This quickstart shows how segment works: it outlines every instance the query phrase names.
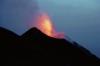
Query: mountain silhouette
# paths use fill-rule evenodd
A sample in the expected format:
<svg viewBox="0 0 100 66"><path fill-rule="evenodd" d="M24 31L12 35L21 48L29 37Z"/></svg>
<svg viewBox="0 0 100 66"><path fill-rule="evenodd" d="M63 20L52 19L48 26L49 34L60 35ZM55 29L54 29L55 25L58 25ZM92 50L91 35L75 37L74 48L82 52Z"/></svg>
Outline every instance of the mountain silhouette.
<svg viewBox="0 0 100 66"><path fill-rule="evenodd" d="M25 33L21 36L19 36L13 32L8 30L4 28L1 28L0 26L0 47L1 51L0 49L1 54L0 58L1 62L0 66L100 66L100 59L93 54L85 48L81 46L77 43L75 42L71 43L71 42L65 39L59 39L51 37L50 37L46 35L36 28L32 28Z"/></svg>

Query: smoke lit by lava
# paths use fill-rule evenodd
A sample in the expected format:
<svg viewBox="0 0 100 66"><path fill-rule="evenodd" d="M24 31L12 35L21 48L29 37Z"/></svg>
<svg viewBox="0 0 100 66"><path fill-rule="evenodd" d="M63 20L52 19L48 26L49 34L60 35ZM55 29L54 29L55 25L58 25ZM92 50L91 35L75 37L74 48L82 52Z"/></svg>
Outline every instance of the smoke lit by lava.
<svg viewBox="0 0 100 66"><path fill-rule="evenodd" d="M41 15L37 17L37 21L35 25L36 27L42 31L42 32L51 37L58 38L64 38L64 34L63 33L59 33L55 31L54 27L51 20L50 21L50 17L45 13L42 13Z"/></svg>

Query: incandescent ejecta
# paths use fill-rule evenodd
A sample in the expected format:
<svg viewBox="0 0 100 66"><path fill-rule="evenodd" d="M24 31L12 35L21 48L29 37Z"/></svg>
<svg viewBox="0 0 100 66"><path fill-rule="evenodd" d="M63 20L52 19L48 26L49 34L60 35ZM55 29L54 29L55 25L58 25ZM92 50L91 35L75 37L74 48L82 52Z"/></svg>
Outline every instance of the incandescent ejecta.
<svg viewBox="0 0 100 66"><path fill-rule="evenodd" d="M42 32L51 37L58 38L64 38L64 34L62 33L56 32L56 31L52 22L49 16L45 13L41 13L37 18L37 22L36 22L35 26L42 31Z"/></svg>

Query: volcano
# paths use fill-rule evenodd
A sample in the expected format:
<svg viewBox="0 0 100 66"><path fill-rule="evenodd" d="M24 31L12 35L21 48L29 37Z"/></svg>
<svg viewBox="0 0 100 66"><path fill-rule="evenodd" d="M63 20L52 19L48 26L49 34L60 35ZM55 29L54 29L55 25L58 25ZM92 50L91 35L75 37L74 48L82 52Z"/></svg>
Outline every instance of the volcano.
<svg viewBox="0 0 100 66"><path fill-rule="evenodd" d="M9 29L1 28L0 26L0 50L1 48L0 53L1 51L0 56L1 54L0 59L1 61L0 66L100 66L100 59L93 54L88 50L85 48L81 46L77 43L75 42L71 43L71 42L65 39L54 38L49 36L48 36L42 32L38 29L36 28L32 28L25 33L21 36L19 36L13 32L8 30Z"/></svg>

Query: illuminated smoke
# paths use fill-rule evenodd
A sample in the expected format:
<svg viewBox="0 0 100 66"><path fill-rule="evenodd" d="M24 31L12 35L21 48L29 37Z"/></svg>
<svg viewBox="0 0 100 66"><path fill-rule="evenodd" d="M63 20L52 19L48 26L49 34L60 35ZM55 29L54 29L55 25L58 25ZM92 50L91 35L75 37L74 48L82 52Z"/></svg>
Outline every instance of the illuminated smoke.
<svg viewBox="0 0 100 66"><path fill-rule="evenodd" d="M35 25L36 25L36 27L42 31L42 32L51 37L58 38L64 38L64 34L63 33L59 33L55 31L55 29L49 16L45 13L41 13L41 15L37 17L37 21Z"/></svg>

